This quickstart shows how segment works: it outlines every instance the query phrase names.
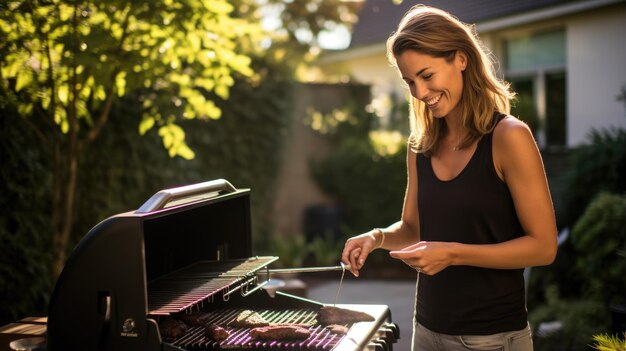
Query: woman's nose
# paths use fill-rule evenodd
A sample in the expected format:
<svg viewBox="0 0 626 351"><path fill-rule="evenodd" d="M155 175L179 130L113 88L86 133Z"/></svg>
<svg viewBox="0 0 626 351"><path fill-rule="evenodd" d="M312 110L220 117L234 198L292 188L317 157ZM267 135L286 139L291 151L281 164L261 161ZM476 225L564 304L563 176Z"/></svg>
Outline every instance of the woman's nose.
<svg viewBox="0 0 626 351"><path fill-rule="evenodd" d="M415 83L412 88L411 90L411 94L417 99L422 100L425 96L426 98L427 94L428 90L424 84Z"/></svg>

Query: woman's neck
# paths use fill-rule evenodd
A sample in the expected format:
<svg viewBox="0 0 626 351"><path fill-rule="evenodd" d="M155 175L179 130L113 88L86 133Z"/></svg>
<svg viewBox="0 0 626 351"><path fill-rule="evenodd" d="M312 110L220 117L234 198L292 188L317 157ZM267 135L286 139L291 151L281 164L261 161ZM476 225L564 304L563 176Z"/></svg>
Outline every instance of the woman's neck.
<svg viewBox="0 0 626 351"><path fill-rule="evenodd" d="M458 151L462 142L465 138L467 134L467 129L463 124L461 116L457 114L452 114L445 117L446 129L447 129L446 134L444 140L444 144L446 145L454 151Z"/></svg>

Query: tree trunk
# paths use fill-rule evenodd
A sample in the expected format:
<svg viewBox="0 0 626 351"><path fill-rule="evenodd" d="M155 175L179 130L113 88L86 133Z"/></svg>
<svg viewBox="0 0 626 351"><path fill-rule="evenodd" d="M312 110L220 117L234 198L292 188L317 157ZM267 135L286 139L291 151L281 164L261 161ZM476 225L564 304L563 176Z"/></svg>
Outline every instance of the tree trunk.
<svg viewBox="0 0 626 351"><path fill-rule="evenodd" d="M78 143L79 131L79 127L77 111L78 96L77 81L77 65L75 56L78 51L78 17L79 9L78 4L74 4L73 27L73 40L71 44L73 53L68 89L69 93L67 112L67 116L69 127L67 134L68 142L68 147L66 157L68 162L62 166L67 166L67 173L59 172L54 173L58 178L54 183L59 191L65 190L63 198L58 197L57 202L58 207L53 207L53 214L56 210L58 212L52 217L58 221L53 230L53 282L59 276L65 263L67 246L72 231L74 210L74 206L78 171L79 147Z"/></svg>
<svg viewBox="0 0 626 351"><path fill-rule="evenodd" d="M69 173L67 181L65 185L66 196L63 199L61 208L53 209L53 212L57 212L56 218L64 218L53 234L54 249L53 256L53 278L56 279L59 275L63 267L66 257L66 252L72 228L74 210L73 212L77 177L77 168L78 158L76 154L69 159Z"/></svg>
<svg viewBox="0 0 626 351"><path fill-rule="evenodd" d="M60 143L58 139L54 138L52 151L52 184L51 219L52 251L53 260L52 269L52 282L55 282L63 266L64 258L60 257L58 253L63 250L60 240L62 210L61 203L61 196L62 180L60 160Z"/></svg>

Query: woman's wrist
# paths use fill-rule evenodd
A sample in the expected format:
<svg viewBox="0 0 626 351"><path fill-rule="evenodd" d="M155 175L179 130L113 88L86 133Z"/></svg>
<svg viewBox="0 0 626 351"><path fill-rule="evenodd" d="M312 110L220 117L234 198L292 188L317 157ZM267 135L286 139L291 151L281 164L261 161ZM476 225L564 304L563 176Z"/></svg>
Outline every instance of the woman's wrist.
<svg viewBox="0 0 626 351"><path fill-rule="evenodd" d="M380 228L374 228L376 229L372 229L373 233L371 234L374 239L375 243L375 249L382 248L384 244L386 233Z"/></svg>

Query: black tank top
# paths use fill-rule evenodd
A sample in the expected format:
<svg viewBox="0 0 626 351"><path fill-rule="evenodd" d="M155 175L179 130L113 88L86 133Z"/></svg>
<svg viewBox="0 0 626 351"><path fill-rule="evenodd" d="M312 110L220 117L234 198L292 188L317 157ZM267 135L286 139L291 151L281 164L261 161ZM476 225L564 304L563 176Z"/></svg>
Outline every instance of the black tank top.
<svg viewBox="0 0 626 351"><path fill-rule="evenodd" d="M417 154L418 188L418 199L421 240L453 242L472 244L490 244L503 242L525 235L517 216L512 198L507 186L498 176L493 164L492 149L492 132L481 137L473 155L467 165L457 177L448 181L440 181L434 173L430 158L421 154ZM422 274L420 278L416 318L418 323L435 332L456 335L484 335L523 329L527 324L523 270L490 269L468 266L450 266L433 276ZM505 116L497 115L498 122Z"/></svg>

